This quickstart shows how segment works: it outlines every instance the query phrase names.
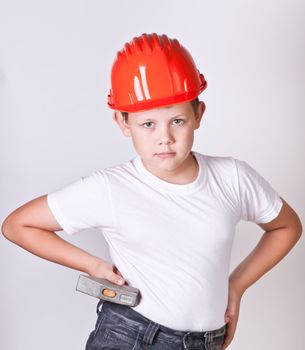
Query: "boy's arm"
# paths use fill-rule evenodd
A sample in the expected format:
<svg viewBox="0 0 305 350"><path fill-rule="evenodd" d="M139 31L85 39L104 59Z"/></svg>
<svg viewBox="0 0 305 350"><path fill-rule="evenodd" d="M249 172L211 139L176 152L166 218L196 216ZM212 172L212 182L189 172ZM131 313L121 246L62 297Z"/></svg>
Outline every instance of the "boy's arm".
<svg viewBox="0 0 305 350"><path fill-rule="evenodd" d="M4 236L9 240L30 252L40 257L59 264L87 273L92 276L104 278L114 283L117 283L121 275L118 271L119 276L113 272L113 265L75 246L58 236L54 231L61 231L62 227L57 222L49 208L47 201L47 195L43 195L26 203L12 212L4 221L1 229Z"/></svg>
<svg viewBox="0 0 305 350"><path fill-rule="evenodd" d="M298 216L283 198L281 198L283 205L279 214L275 219L268 223L258 224L265 232L255 248L235 269L230 276L230 285L241 294L274 266L287 255L299 239L302 233L302 224Z"/></svg>
<svg viewBox="0 0 305 350"><path fill-rule="evenodd" d="M257 245L254 249L232 272L229 279L229 295L228 306L224 322L228 322L227 327L227 334L225 342L222 349L225 349L229 345L233 338L237 324L241 297L246 290L287 255L299 239L302 233L302 224L298 216L283 198L281 198L283 205L279 214L275 219L268 223L258 224L265 232Z"/></svg>

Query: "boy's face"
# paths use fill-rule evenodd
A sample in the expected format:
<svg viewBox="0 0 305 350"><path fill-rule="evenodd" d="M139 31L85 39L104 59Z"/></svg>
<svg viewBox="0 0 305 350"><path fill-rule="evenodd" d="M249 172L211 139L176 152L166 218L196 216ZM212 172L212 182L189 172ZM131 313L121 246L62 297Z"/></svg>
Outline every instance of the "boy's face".
<svg viewBox="0 0 305 350"><path fill-rule="evenodd" d="M132 112L128 113L128 121L127 123L119 111L115 111L114 115L114 119L121 129L125 136L131 137L136 151L141 157L143 163L148 170L157 176L165 178L172 178L176 175L181 175L186 168L193 161L190 152L192 148L194 137L194 130L199 128L201 119L205 109L205 104L201 101L198 106L197 113L195 113L190 102L186 102L139 112ZM163 152L175 152L171 157L162 157L158 154Z"/></svg>

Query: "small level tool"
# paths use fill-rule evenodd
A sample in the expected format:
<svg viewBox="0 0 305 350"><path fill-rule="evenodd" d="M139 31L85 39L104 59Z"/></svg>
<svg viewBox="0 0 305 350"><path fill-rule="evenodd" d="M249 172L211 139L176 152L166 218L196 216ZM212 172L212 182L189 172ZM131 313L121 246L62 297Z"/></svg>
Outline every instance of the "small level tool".
<svg viewBox="0 0 305 350"><path fill-rule="evenodd" d="M140 293L139 289L126 285L120 286L105 279L80 274L77 285L76 290L94 297L107 301L129 306L135 306L139 303L140 299Z"/></svg>

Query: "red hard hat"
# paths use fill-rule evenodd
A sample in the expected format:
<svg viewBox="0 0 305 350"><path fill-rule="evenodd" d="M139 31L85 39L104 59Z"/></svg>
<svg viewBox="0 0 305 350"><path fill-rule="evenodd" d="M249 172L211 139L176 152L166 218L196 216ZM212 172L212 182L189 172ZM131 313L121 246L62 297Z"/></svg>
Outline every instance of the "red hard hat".
<svg viewBox="0 0 305 350"><path fill-rule="evenodd" d="M108 97L108 105L113 109L129 112L134 112L173 104L192 100L198 96L206 87L207 83L203 75L198 70L190 53L179 43L177 39L170 39L166 35L148 34L144 33L139 37L134 37L132 41L125 44L123 49L117 53L117 57L113 64L111 74L111 88Z"/></svg>

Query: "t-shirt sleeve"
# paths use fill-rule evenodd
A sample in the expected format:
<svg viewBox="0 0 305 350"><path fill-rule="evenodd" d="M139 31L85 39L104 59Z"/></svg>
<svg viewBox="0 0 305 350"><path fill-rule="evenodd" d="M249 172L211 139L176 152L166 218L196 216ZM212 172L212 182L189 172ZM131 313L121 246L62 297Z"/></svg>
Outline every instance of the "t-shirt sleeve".
<svg viewBox="0 0 305 350"><path fill-rule="evenodd" d="M241 160L235 159L237 168L239 187L239 191L241 211L241 219L247 221L258 223L268 223L277 217L282 207L283 203L278 193L267 180L262 177L259 173L246 162Z"/></svg>
<svg viewBox="0 0 305 350"><path fill-rule="evenodd" d="M67 234L72 235L81 230L92 228L98 228L102 230L111 230L114 226L114 220L109 183L107 176L103 170L96 170L90 175L82 177L76 181L66 186L47 195L47 202L50 209L58 223Z"/></svg>

